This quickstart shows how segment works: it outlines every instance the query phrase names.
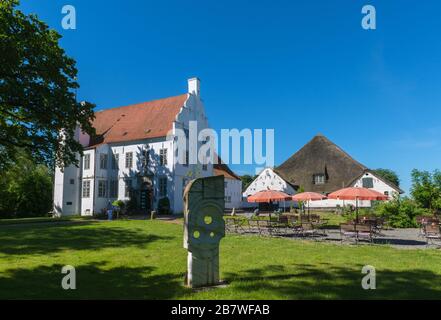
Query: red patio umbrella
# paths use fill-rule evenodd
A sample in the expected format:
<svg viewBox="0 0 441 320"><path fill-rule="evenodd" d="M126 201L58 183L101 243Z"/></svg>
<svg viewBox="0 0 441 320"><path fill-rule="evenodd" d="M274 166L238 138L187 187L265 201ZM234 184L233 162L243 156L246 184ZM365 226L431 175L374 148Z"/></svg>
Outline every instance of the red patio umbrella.
<svg viewBox="0 0 441 320"><path fill-rule="evenodd" d="M272 201L280 201L291 200L291 196L283 192L274 190L265 190L255 193L255 194L248 197L247 200L249 202L268 203Z"/></svg>
<svg viewBox="0 0 441 320"><path fill-rule="evenodd" d="M253 195L249 196L247 199L248 202L265 203L270 203L273 201L280 201L291 200L291 196L283 192L274 190L264 190L258 192ZM271 213L270 216L271 218Z"/></svg>
<svg viewBox="0 0 441 320"><path fill-rule="evenodd" d="M308 203L308 218L309 220L310 206L310 201L315 201L322 200L327 198L326 196L315 192L301 192L303 193L294 194L296 195L292 196L292 200L297 201L307 201Z"/></svg>
<svg viewBox="0 0 441 320"><path fill-rule="evenodd" d="M328 198L332 199L345 200L356 200L356 222L358 222L358 200L389 200L388 196L373 190L365 188L354 187L351 187L338 190L329 194Z"/></svg>

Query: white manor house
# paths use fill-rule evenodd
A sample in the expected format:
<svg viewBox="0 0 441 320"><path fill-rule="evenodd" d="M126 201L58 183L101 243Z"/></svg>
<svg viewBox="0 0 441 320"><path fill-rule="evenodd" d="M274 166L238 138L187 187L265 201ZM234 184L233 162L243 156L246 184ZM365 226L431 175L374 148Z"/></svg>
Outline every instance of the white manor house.
<svg viewBox="0 0 441 320"><path fill-rule="evenodd" d="M92 138L85 134L78 128L76 132L77 139L85 148L83 157L78 157L79 163L78 167L72 165L63 169L55 168L54 210L57 215L91 215L105 209L110 201L135 199L140 212L149 212L156 209L161 198L169 197L171 212L180 214L183 210L182 196L185 186L192 178L216 175L224 175L229 182L232 175L223 170L214 170L214 165L208 160L202 164L190 164L188 159L195 146L189 145L183 161L177 161L174 155L177 130L181 129L188 135L190 121L196 121L198 133L209 126L200 94L200 80L196 78L188 79L188 93L173 97L96 112L93 125L96 130L96 136ZM229 198L225 202L231 202L231 194L241 195L242 184L227 182L225 193ZM198 150L202 142L197 142Z"/></svg>

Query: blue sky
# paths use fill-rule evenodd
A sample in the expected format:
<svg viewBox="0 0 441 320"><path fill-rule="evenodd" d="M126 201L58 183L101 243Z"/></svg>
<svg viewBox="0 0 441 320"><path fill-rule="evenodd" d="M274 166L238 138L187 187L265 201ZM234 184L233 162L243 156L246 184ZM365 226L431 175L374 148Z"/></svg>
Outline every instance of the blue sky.
<svg viewBox="0 0 441 320"><path fill-rule="evenodd" d="M141 102L186 92L186 79L197 75L202 81L202 94L211 126L217 130L224 128L275 128L275 163L280 164L318 133L324 134L360 162L371 168L383 167L393 169L399 174L404 191L410 188L410 171L414 168L429 170L441 167L441 37L440 0L413 1L399 0L377 1L338 0L268 1L208 1L178 0L144 1L130 0L120 1L52 0L22 1L21 8L27 13L34 13L63 35L61 43L69 55L77 60L81 88L78 92L79 99L91 101L101 109ZM361 28L361 7L366 4L375 5L377 12L377 29L368 31ZM74 5L77 11L77 30L63 30L61 8L67 4ZM236 165L231 167L240 174L254 171L254 166Z"/></svg>

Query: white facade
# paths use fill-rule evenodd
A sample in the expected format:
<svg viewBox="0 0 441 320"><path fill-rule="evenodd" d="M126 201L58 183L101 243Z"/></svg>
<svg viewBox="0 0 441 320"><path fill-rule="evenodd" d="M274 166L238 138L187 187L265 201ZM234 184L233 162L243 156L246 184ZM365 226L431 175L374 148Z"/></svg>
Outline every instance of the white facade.
<svg viewBox="0 0 441 320"><path fill-rule="evenodd" d="M386 183L381 179L377 177L369 171L367 171L362 175L350 186L355 187L363 187L371 189L386 195L391 199L395 196L399 194L399 190ZM349 200L345 200L327 199L325 200L317 201L313 201L309 204L311 208L334 208L338 206L342 207L344 206L351 205L355 206L356 205L355 201ZM371 207L371 201L367 200L358 200L358 207Z"/></svg>
<svg viewBox="0 0 441 320"><path fill-rule="evenodd" d="M225 187L225 208L227 209L240 208L242 205L242 181L237 179L233 179L225 177L224 179Z"/></svg>
<svg viewBox="0 0 441 320"><path fill-rule="evenodd" d="M195 121L197 125L197 134L208 126L203 103L200 97L200 79L194 78L188 81L188 97L172 125L172 129L168 137L116 143L103 144L84 150L84 156L80 159L79 167L69 166L62 171L57 167L55 174L54 203L54 210L57 215L71 215L75 214L88 215L99 212L107 207L108 203L118 199L127 201L130 188L137 189L144 185L149 184L149 199L151 198L152 209L157 208L158 200L165 196L169 197L171 210L175 213L180 213L184 210L182 198L185 185L193 178L213 176L213 165L209 162L205 167L201 164L193 164L185 165L177 159L176 144L176 129L182 129L189 130L190 121ZM189 145L189 154L196 153L201 145L199 141L196 145ZM89 139L80 133L78 128L78 140L87 145ZM167 160L160 164L160 154L164 155ZM144 157L148 153L148 159Z"/></svg>
<svg viewBox="0 0 441 320"><path fill-rule="evenodd" d="M253 206L245 201L247 197L263 190L275 190L284 192L288 194L295 194L295 189L290 185L276 173L272 169L268 168L259 174L259 175L250 185L243 194L244 198L243 206ZM399 190L393 187L374 175L371 171L367 171L352 184L353 187L366 187L389 196L390 199L399 194ZM342 207L350 205L356 206L355 201L347 200L326 199L324 200L310 202L310 208L334 208L338 206ZM368 200L358 200L358 207L370 207L372 202Z"/></svg>
<svg viewBox="0 0 441 320"><path fill-rule="evenodd" d="M292 186L283 179L271 168L265 168L247 188L243 194L243 198L242 207L255 207L257 204L247 202L247 197L256 193L260 191L266 190L270 190L281 191L290 195L297 193ZM293 203L290 201L286 201L285 204L288 207Z"/></svg>
<svg viewBox="0 0 441 320"><path fill-rule="evenodd" d="M256 178L246 189L243 194L244 197L247 197L256 193L260 191L267 190L272 190L281 191L286 193L292 195L296 193L293 187L289 184L270 168L265 168Z"/></svg>

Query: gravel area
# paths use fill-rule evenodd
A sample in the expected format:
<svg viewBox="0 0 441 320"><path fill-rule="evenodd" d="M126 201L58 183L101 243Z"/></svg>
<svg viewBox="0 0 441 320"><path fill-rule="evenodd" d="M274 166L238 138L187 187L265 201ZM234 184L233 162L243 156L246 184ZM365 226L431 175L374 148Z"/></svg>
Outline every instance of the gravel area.
<svg viewBox="0 0 441 320"><path fill-rule="evenodd" d="M376 236L374 239L374 244L389 245L401 249L418 249L437 248L441 248L441 242L436 242L428 244L427 243L425 238L419 235L420 230L415 228L410 228L406 229L396 229L382 230L381 234ZM327 231L327 237L322 240L329 241L336 241L341 242L340 234L339 230L332 229ZM342 243L347 244L354 243L354 240L348 239ZM369 242L365 241L359 241L359 244L365 244L369 245Z"/></svg>

